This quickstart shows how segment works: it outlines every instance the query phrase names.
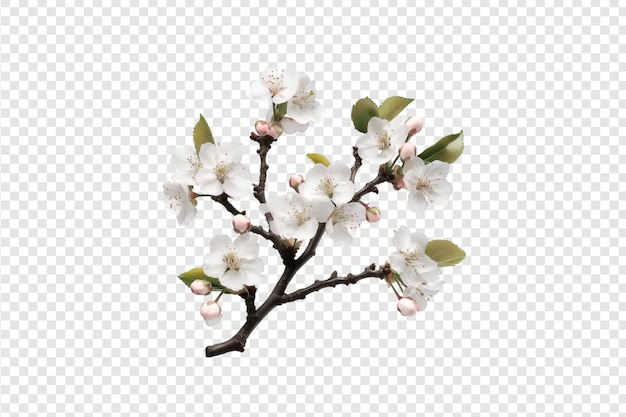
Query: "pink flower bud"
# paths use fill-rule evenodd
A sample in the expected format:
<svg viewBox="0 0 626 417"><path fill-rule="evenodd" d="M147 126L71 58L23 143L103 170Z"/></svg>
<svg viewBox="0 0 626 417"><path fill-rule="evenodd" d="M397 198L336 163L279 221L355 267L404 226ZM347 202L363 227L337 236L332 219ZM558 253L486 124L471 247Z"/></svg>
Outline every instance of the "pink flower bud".
<svg viewBox="0 0 626 417"><path fill-rule="evenodd" d="M195 294L200 295L205 295L209 294L212 290L212 286L210 282L209 281L197 279L192 282L190 286L191 291Z"/></svg>
<svg viewBox="0 0 626 417"><path fill-rule="evenodd" d="M420 310L419 306L416 301L411 298L407 297L400 297L397 303L397 310L404 316L412 316L416 314Z"/></svg>
<svg viewBox="0 0 626 417"><path fill-rule="evenodd" d="M271 136L275 139L277 139L284 132L283 127L281 123L273 121L271 121L270 124L270 129L267 134Z"/></svg>
<svg viewBox="0 0 626 417"><path fill-rule="evenodd" d="M268 135L270 130L270 126L267 122L262 120L258 120L255 124L255 129L259 135L263 136Z"/></svg>
<svg viewBox="0 0 626 417"><path fill-rule="evenodd" d="M200 313L204 319L207 325L213 325L217 323L221 320L222 314L221 307L217 302L213 301L208 301L203 304L200 310Z"/></svg>
<svg viewBox="0 0 626 417"><path fill-rule="evenodd" d="M381 213L379 208L377 207L368 207L366 211L366 220L371 223L373 223L378 222L381 218Z"/></svg>
<svg viewBox="0 0 626 417"><path fill-rule="evenodd" d="M298 189L299 185L305 181L303 176L299 174L293 174L290 176L289 183L290 187L297 191L298 191Z"/></svg>
<svg viewBox="0 0 626 417"><path fill-rule="evenodd" d="M233 217L232 222L233 229L238 233L241 234L247 233L250 229L251 227L251 223L250 219L246 216L242 214L238 214Z"/></svg>
<svg viewBox="0 0 626 417"><path fill-rule="evenodd" d="M424 119L419 117L412 117L406 121L405 124L408 128L409 132L408 134L408 138L409 138L420 131L423 127L424 123Z"/></svg>
<svg viewBox="0 0 626 417"><path fill-rule="evenodd" d="M416 156L416 146L412 143L406 142L400 149L400 159L404 162Z"/></svg>

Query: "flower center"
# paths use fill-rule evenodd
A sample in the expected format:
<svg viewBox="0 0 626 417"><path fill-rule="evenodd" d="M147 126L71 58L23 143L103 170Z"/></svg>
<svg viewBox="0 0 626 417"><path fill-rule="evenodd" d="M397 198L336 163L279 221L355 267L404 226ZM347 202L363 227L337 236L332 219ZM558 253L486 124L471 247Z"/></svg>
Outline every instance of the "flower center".
<svg viewBox="0 0 626 417"><path fill-rule="evenodd" d="M236 253L232 252L228 252L222 259L224 263L225 263L227 267L227 271L232 269L236 271L239 271L241 259L238 257Z"/></svg>
<svg viewBox="0 0 626 417"><path fill-rule="evenodd" d="M293 213L293 217L294 217L298 226L301 226L311 218L305 210L295 210Z"/></svg>
<svg viewBox="0 0 626 417"><path fill-rule="evenodd" d="M387 131L383 131L377 135L378 147L379 150L384 150L390 147L390 141L389 136Z"/></svg>
<svg viewBox="0 0 626 417"><path fill-rule="evenodd" d="M410 265L413 266L419 261L421 254L422 253L416 250L410 250L402 252L406 262Z"/></svg>
<svg viewBox="0 0 626 417"><path fill-rule="evenodd" d="M292 102L300 107L302 107L310 102L314 101L314 97L312 101L311 98L315 96L313 95L315 94L313 90L307 91L309 92L301 90L297 96L292 101Z"/></svg>
<svg viewBox="0 0 626 417"><path fill-rule="evenodd" d="M416 185L416 189L419 190L423 190L430 191L431 189L430 181L424 178L420 178L417 183Z"/></svg>
<svg viewBox="0 0 626 417"><path fill-rule="evenodd" d="M267 76L263 77L263 81L265 85L270 91L273 96L280 92L283 87L284 81L284 70L275 69L270 72Z"/></svg>
<svg viewBox="0 0 626 417"><path fill-rule="evenodd" d="M329 178L324 178L324 179L320 181L320 187L323 192L329 197L332 198L334 191L334 185L331 179Z"/></svg>
<svg viewBox="0 0 626 417"><path fill-rule="evenodd" d="M230 172L233 164L231 163L221 162L221 161L216 164L215 169L215 173L218 179L222 184Z"/></svg>

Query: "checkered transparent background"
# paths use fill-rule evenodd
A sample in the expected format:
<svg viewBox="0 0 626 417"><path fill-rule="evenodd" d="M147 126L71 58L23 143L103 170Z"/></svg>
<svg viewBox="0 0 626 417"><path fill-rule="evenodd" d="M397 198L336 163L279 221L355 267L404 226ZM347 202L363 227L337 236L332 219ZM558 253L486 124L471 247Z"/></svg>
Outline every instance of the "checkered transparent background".
<svg viewBox="0 0 626 417"><path fill-rule="evenodd" d="M612 0L601 7L544 7L542 2L506 7L483 1L462 8L404 3L383 7L363 1L339 6L329 0L314 6L258 4L153 6L118 1L112 6L0 1L0 416L84 415L332 415L619 415L626 402L625 321L619 318L626 307L622 274L625 164L620 127L624 127L625 9ZM175 275L201 262L211 236L228 230L228 217L216 206L204 201L194 228L180 228L161 200L162 183L168 179L168 157L177 145L189 144L194 121L204 112L218 140L247 142L247 132L264 110L244 95L257 73L275 62L291 62L314 79L327 112L325 122L300 136L281 138L270 155L272 189L285 191L287 174L306 171L305 152L319 152L349 161L349 149L357 138L348 121L352 102L366 94L377 100L399 94L417 98L408 110L427 119L417 144L429 145L440 136L465 129L466 152L452 168L453 197L445 210L430 210L422 220L406 210L406 194L383 188L377 201L386 217L378 224L364 226L353 248L336 248L326 239L315 260L297 276L294 287L328 275L334 268L343 274L386 259L393 229L402 225L457 242L469 255L462 265L444 270L447 286L417 319L398 316L392 294L376 280L326 291L274 310L252 335L245 351L207 360L203 346L230 338L242 322L241 299L224 299L225 320L216 328L205 327L198 313L201 300L186 290ZM264 256L270 283L278 270L277 258ZM260 285L261 298L269 292L269 283ZM257 163L252 145L246 160ZM257 216L256 206L239 203Z"/></svg>

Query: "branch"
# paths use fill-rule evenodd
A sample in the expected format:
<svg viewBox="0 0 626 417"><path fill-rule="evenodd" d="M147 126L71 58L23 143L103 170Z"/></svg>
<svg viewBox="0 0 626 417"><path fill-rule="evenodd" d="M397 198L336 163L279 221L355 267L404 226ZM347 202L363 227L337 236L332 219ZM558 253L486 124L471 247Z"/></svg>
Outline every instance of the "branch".
<svg viewBox="0 0 626 417"><path fill-rule="evenodd" d="M269 167L266 160L267 153L270 151L271 145L275 139L270 135L260 136L252 132L250 136L251 140L259 143L259 149L256 151L259 155L261 165L260 167L259 182L254 187L254 197L262 204L266 204L265 190L265 186L267 175L267 171Z"/></svg>
<svg viewBox="0 0 626 417"><path fill-rule="evenodd" d="M372 180L365 185L362 189L355 193L351 201L352 202L357 202L365 195L371 192L378 193L377 185L382 183L391 181L394 175L385 171L385 165L381 165L378 175Z"/></svg>
<svg viewBox="0 0 626 417"><path fill-rule="evenodd" d="M371 264L361 273L356 275L350 274L344 277L337 276L337 272L335 271L331 274L330 278L323 280L317 280L312 284L307 287L298 290L288 294L283 294L281 304L295 301L304 298L311 293L315 292L328 287L334 287L341 284L349 285L350 284L354 284L359 281L366 278L375 278L384 279L390 271L388 269L387 265L376 270L376 264Z"/></svg>
<svg viewBox="0 0 626 417"><path fill-rule="evenodd" d="M358 171L362 164L362 158L359 156L357 147L353 147L353 156L355 160L355 162L351 169L351 172L350 181L354 183L355 178Z"/></svg>
<svg viewBox="0 0 626 417"><path fill-rule="evenodd" d="M245 300L247 315L249 317L256 315L255 297L256 293L256 286L245 286L246 291L239 294Z"/></svg>
<svg viewBox="0 0 626 417"><path fill-rule="evenodd" d="M225 207L227 211L228 211L234 216L238 214L239 214L243 213L237 209L229 202L228 197L226 193L222 193L221 195L217 196L210 196L212 200L219 203Z"/></svg>

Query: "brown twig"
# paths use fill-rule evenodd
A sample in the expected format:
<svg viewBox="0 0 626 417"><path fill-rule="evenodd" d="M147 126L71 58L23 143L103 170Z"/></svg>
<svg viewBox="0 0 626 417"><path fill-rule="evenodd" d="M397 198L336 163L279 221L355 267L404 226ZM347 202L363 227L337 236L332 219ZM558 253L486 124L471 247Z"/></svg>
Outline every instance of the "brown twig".
<svg viewBox="0 0 626 417"><path fill-rule="evenodd" d="M351 169L351 173L350 180L354 183L356 175L358 171L362 165L362 158L359 156L357 147L353 147L353 156L355 160L354 164Z"/></svg>

